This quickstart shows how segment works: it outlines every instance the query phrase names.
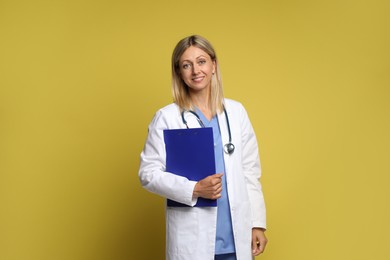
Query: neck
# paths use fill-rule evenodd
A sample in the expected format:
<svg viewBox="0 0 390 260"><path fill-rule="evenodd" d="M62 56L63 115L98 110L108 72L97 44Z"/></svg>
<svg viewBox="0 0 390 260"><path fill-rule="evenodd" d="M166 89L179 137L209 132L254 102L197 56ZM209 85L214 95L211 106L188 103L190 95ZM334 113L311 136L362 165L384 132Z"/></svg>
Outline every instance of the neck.
<svg viewBox="0 0 390 260"><path fill-rule="evenodd" d="M193 105L198 107L199 108L209 108L209 94L207 91L204 91L200 92L194 92L190 93L191 100Z"/></svg>
<svg viewBox="0 0 390 260"><path fill-rule="evenodd" d="M209 99L209 95L192 95L191 98L193 105L199 109L204 115L208 120L211 120L212 116L210 104Z"/></svg>

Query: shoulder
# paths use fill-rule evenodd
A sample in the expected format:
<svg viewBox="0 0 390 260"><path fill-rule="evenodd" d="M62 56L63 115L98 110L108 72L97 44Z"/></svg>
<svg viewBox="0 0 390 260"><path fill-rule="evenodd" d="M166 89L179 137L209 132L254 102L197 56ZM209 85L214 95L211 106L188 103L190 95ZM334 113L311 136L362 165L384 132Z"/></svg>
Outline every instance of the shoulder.
<svg viewBox="0 0 390 260"><path fill-rule="evenodd" d="M241 102L235 100L229 99L225 99L225 107L228 115L233 119L238 120L239 124L244 125L250 122L249 116L247 111Z"/></svg>
<svg viewBox="0 0 390 260"><path fill-rule="evenodd" d="M180 110L178 106L174 103L173 103L161 108L156 112L151 124L152 125L161 125L164 127L168 127L172 121L173 118L178 118L176 117L180 116Z"/></svg>
<svg viewBox="0 0 390 260"><path fill-rule="evenodd" d="M176 103L172 103L170 104L169 104L159 109L158 112L164 113L168 113L177 112L178 110L178 105L177 107Z"/></svg>
<svg viewBox="0 0 390 260"><path fill-rule="evenodd" d="M226 98L224 99L226 110L234 111L236 112L238 111L246 113L245 109L242 103L238 101L231 99Z"/></svg>
<svg viewBox="0 0 390 260"><path fill-rule="evenodd" d="M166 106L161 108L156 112L156 116L170 116L168 115L176 114L180 113L180 109L179 108L175 103L170 103L172 104L166 105Z"/></svg>

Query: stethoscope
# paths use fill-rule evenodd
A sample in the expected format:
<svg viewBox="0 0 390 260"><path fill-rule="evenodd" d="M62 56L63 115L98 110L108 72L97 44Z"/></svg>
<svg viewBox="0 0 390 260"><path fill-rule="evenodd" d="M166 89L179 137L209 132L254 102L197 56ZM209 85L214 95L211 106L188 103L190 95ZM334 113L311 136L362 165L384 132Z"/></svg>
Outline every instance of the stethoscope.
<svg viewBox="0 0 390 260"><path fill-rule="evenodd" d="M224 107L224 112L226 119L228 131L229 138L229 142L228 143L224 145L224 152L230 155L234 153L235 147L233 143L232 145L232 138L231 134L230 125L227 113L225 108ZM191 110L183 110L181 114L183 123L186 125L187 129L189 129L189 127L186 120L184 116L185 112L189 112L195 116L198 122L203 129L205 126L197 113Z"/></svg>

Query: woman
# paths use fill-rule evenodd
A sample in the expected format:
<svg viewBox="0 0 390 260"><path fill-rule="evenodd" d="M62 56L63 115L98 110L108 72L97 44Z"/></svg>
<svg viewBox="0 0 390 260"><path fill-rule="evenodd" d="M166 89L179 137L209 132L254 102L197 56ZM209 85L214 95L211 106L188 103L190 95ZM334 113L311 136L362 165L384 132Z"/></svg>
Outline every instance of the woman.
<svg viewBox="0 0 390 260"><path fill-rule="evenodd" d="M167 235L166 258L170 260L195 260L230 259L247 260L263 252L267 242L264 232L266 227L265 206L259 178L261 173L258 149L256 137L244 107L238 102L223 98L220 70L215 52L210 43L201 36L194 35L183 39L176 45L172 57L172 74L174 103L159 110L149 126L148 137L141 158L139 174L142 185L149 191L190 207L166 207L166 225ZM185 129L186 125L190 128L198 128L202 125L213 128L216 173L196 182L166 171L165 161L166 157L163 129ZM217 200L218 207L193 207L199 198L203 198Z"/></svg>

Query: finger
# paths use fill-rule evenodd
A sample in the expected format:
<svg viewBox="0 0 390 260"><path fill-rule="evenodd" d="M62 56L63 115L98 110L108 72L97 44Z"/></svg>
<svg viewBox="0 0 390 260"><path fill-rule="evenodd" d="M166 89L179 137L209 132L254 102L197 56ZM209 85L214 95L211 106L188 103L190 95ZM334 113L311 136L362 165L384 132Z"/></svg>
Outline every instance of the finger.
<svg viewBox="0 0 390 260"><path fill-rule="evenodd" d="M210 180L210 184L213 186L218 185L216 184L220 183L220 180L218 178L214 178Z"/></svg>
<svg viewBox="0 0 390 260"><path fill-rule="evenodd" d="M262 254L264 252L265 248L265 246L260 244L260 247L258 248L259 254Z"/></svg>
<svg viewBox="0 0 390 260"><path fill-rule="evenodd" d="M217 191L222 189L222 183L218 183L214 185L213 184L213 188L216 192Z"/></svg>
<svg viewBox="0 0 390 260"><path fill-rule="evenodd" d="M252 239L252 254L255 256L259 254L258 243L259 242L255 239Z"/></svg>
<svg viewBox="0 0 390 260"><path fill-rule="evenodd" d="M214 195L213 199L218 199L222 197L222 194L220 193L216 195Z"/></svg>
<svg viewBox="0 0 390 260"><path fill-rule="evenodd" d="M223 173L217 173L212 176L214 176L221 179L223 175Z"/></svg>
<svg viewBox="0 0 390 260"><path fill-rule="evenodd" d="M211 179L211 184L213 185L217 185L222 183L222 179L218 178L215 178Z"/></svg>
<svg viewBox="0 0 390 260"><path fill-rule="evenodd" d="M214 194L217 196L220 196L218 195L222 196L222 187L218 189L217 189Z"/></svg>
<svg viewBox="0 0 390 260"><path fill-rule="evenodd" d="M261 240L259 243L259 253L263 253L265 249L267 242L267 240Z"/></svg>
<svg viewBox="0 0 390 260"><path fill-rule="evenodd" d="M214 185L215 190L216 189L222 188L222 183L220 182Z"/></svg>

